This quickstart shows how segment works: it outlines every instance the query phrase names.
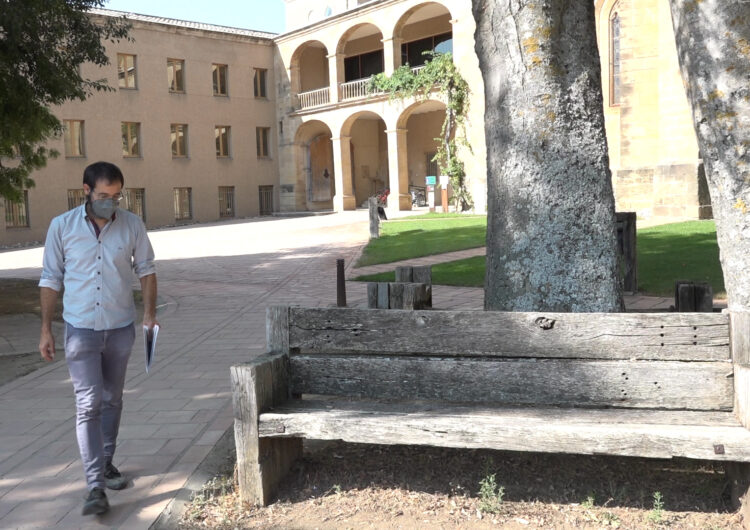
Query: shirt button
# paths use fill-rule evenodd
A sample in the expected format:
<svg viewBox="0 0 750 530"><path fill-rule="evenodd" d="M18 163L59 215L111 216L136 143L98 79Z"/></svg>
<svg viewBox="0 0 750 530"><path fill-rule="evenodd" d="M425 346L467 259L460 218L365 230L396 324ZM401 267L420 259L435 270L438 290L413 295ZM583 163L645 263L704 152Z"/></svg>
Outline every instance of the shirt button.
<svg viewBox="0 0 750 530"><path fill-rule="evenodd" d="M97 301L96 305L99 306L100 305Z"/></svg>
<svg viewBox="0 0 750 530"><path fill-rule="evenodd" d="M100 287L97 287L97 290L100 290Z"/></svg>
<svg viewBox="0 0 750 530"><path fill-rule="evenodd" d="M96 258L100 260L101 258L101 256L99 256Z"/></svg>
<svg viewBox="0 0 750 530"><path fill-rule="evenodd" d="M102 274L100 273L102 272L97 272L98 275Z"/></svg>

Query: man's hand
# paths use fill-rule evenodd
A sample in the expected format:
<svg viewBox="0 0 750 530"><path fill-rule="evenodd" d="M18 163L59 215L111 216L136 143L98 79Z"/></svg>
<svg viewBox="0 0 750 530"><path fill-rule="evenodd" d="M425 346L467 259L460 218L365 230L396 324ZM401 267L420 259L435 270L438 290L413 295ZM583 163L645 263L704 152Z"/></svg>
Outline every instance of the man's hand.
<svg viewBox="0 0 750 530"><path fill-rule="evenodd" d="M150 315L145 315L144 313L143 322L143 326L150 328L148 329L153 329L155 325L159 325L161 328L161 326L155 317L156 316Z"/></svg>
<svg viewBox="0 0 750 530"><path fill-rule="evenodd" d="M54 337L50 329L42 329L40 341L39 346L39 350L41 355L44 360L49 361L53 361L55 356L55 342Z"/></svg>
<svg viewBox="0 0 750 530"><path fill-rule="evenodd" d="M40 294L41 320L41 330L39 348L40 353L43 359L47 361L53 361L55 356L55 343L52 331L52 320L58 295L58 292L53 289L46 287L40 287Z"/></svg>

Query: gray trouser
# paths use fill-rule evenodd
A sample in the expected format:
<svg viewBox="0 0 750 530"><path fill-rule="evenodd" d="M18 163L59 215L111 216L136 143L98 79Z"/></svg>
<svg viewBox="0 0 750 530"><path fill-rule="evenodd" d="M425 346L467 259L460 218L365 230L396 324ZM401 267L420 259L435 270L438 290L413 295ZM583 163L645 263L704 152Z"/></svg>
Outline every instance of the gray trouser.
<svg viewBox="0 0 750 530"><path fill-rule="evenodd" d="M134 343L135 331L133 324L118 329L97 331L77 328L66 323L65 348L66 361L75 392L77 416L76 431L79 449L84 468L88 489L105 486L103 474L106 463L111 461L114 454L122 410L122 397L128 360Z"/></svg>

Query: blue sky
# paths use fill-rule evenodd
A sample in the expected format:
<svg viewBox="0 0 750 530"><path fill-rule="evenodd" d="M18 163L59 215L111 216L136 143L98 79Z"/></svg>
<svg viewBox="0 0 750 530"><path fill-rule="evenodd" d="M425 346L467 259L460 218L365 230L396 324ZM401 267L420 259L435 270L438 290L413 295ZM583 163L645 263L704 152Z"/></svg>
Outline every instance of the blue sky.
<svg viewBox="0 0 750 530"><path fill-rule="evenodd" d="M107 0L104 7L108 9L133 12L141 14L152 15L213 24L278 33L284 32L284 4L283 0L130 0Z"/></svg>

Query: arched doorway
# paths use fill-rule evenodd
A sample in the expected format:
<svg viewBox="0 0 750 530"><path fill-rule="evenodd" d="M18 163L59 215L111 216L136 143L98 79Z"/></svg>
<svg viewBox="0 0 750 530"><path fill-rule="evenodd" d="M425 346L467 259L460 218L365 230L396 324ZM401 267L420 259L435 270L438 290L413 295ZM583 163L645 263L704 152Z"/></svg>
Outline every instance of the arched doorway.
<svg viewBox="0 0 750 530"><path fill-rule="evenodd" d="M345 121L341 131L342 152L348 148L350 161L349 170L355 204L360 207L366 205L367 199L389 187L388 146L385 121L376 113L368 111L364 111L353 114ZM348 177L345 170L344 178Z"/></svg>
<svg viewBox="0 0 750 530"><path fill-rule="evenodd" d="M406 130L406 141L409 190L411 196L421 198L427 194L425 177L430 176L439 177L441 171L434 159L442 140L442 128L445 117L445 104L436 100L428 100L415 103L404 110L398 121L398 128ZM442 206L440 188L435 187L435 206ZM424 202L420 198L417 202L417 206L423 206Z"/></svg>
<svg viewBox="0 0 750 530"><path fill-rule="evenodd" d="M401 16L394 28L394 40L400 44L400 60L398 66L408 64L413 68L417 68L423 65L429 58L424 52L432 51L442 53L453 52L452 17L450 11L442 4L434 2L427 2L413 7Z"/></svg>
<svg viewBox="0 0 750 530"><path fill-rule="evenodd" d="M340 97L342 101L367 96L366 87L368 79L373 75L384 72L383 39L383 34L377 26L369 23L363 23L355 26L346 31L341 37L337 46L337 56L341 61L341 67L338 73L338 82L340 86Z"/></svg>
<svg viewBox="0 0 750 530"><path fill-rule="evenodd" d="M304 185L307 207L310 210L332 209L333 205L333 198L335 194L335 184L334 165L331 130L326 124L320 121L315 120L304 123L298 130L295 139L295 154L298 177L297 181Z"/></svg>
<svg viewBox="0 0 750 530"><path fill-rule="evenodd" d="M325 45L318 41L308 41L298 47L292 56L290 63L290 76L292 96L295 100L295 108L302 109L330 103L330 89L328 51Z"/></svg>

